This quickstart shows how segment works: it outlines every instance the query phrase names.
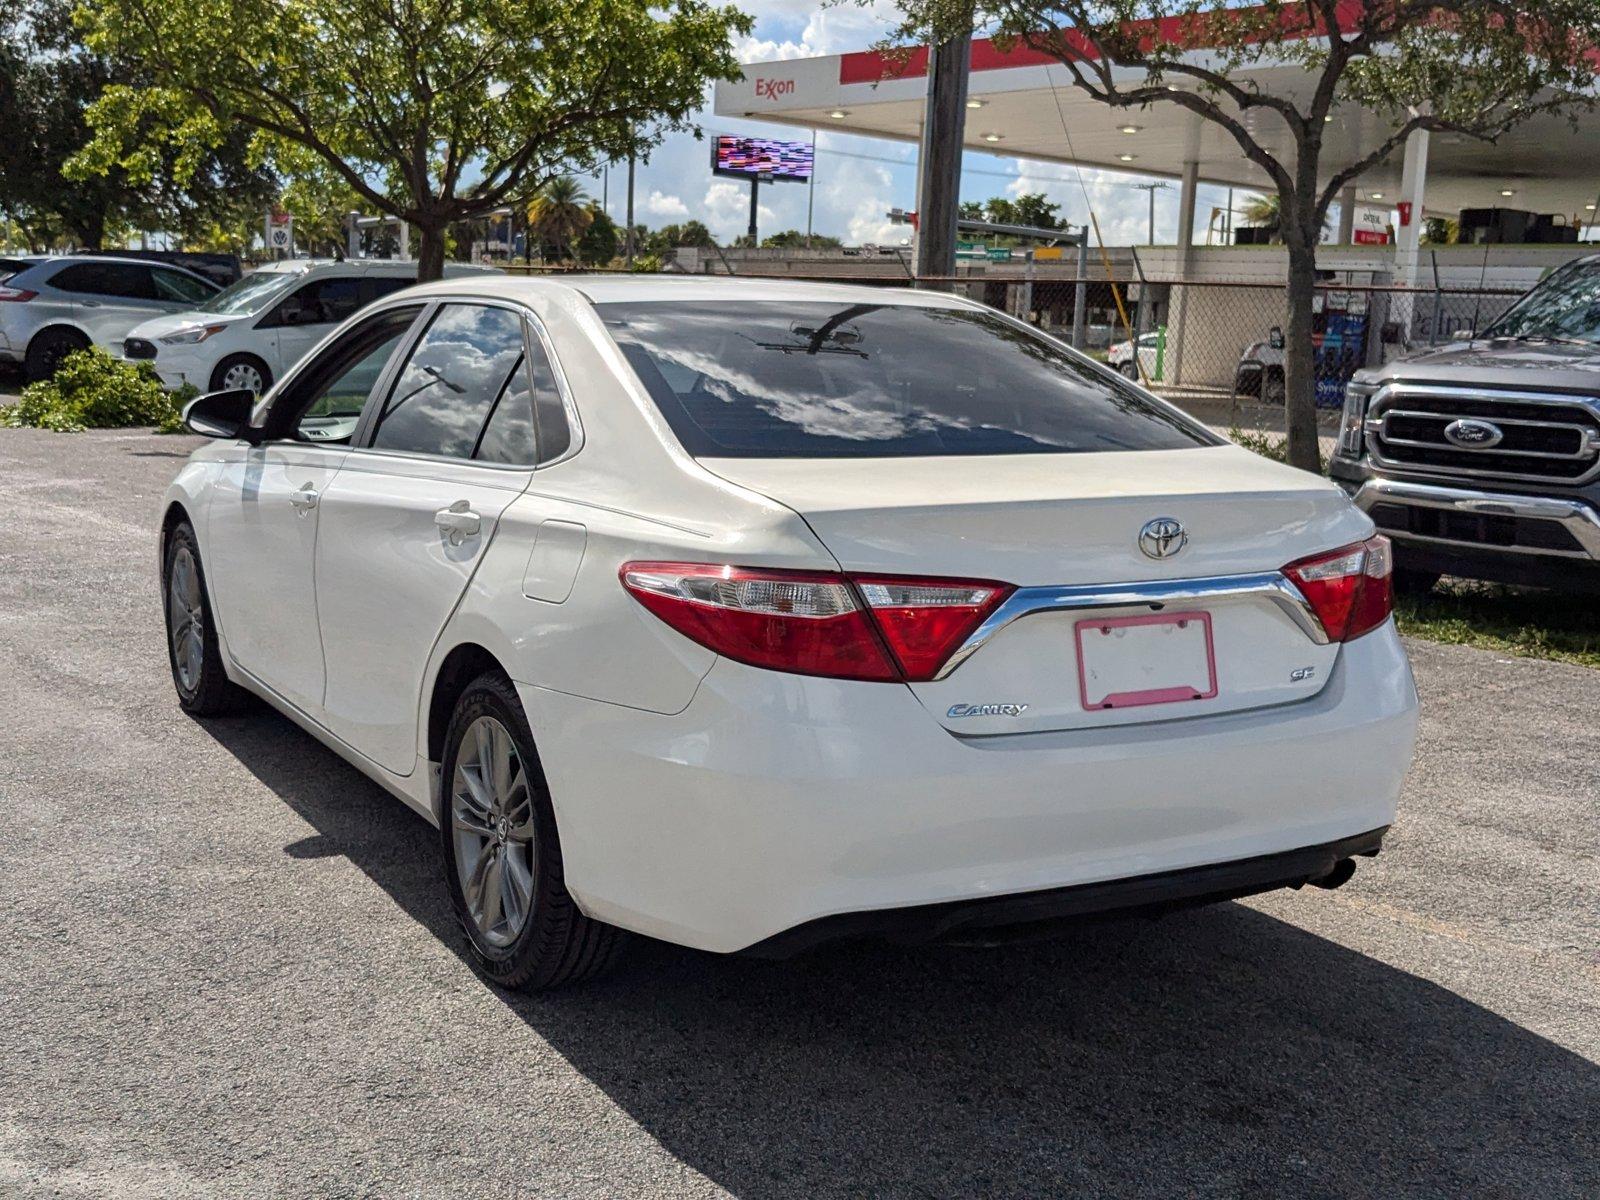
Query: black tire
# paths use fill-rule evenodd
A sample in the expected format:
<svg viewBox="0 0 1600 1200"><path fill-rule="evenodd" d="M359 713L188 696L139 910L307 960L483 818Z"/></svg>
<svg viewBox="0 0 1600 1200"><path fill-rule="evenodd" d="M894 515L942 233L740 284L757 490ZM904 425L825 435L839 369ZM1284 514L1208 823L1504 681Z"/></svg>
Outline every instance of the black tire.
<svg viewBox="0 0 1600 1200"><path fill-rule="evenodd" d="M272 386L273 380L271 372L266 363L257 356L246 353L236 353L223 358L213 370L209 380L209 391L220 391L230 386L227 382L228 373L236 368L247 368L256 372L261 382L257 394L263 394Z"/></svg>
<svg viewBox="0 0 1600 1200"><path fill-rule="evenodd" d="M180 705L186 713L195 716L212 716L238 711L250 705L250 695L228 679L221 657L196 536L186 520L177 525L168 536L163 555L162 589L164 624L169 662ZM198 605L200 632L198 653L180 665L180 629L183 621L174 622L175 586L174 571L185 555L193 570L194 597ZM177 584L185 592L184 580Z"/></svg>
<svg viewBox="0 0 1600 1200"><path fill-rule="evenodd" d="M1286 384L1284 375L1281 371L1273 370L1267 374L1261 385L1261 397L1264 402L1276 405L1283 405L1286 400Z"/></svg>
<svg viewBox="0 0 1600 1200"><path fill-rule="evenodd" d="M1425 595L1433 590L1442 577L1441 573L1436 572L1396 567L1392 573L1392 586L1396 595L1415 596Z"/></svg>
<svg viewBox="0 0 1600 1200"><path fill-rule="evenodd" d="M624 931L584 916L564 886L564 869L554 812L530 729L515 690L505 676L490 672L474 680L459 697L447 729L441 768L440 840L447 886L453 909L467 939L471 963L492 983L528 992L575 984L600 975L613 965L627 937ZM509 734L527 784L527 800L531 802L532 897L519 933L508 944L496 945L480 928L469 907L458 866L454 815L456 770L467 732L483 717L494 718Z"/></svg>
<svg viewBox="0 0 1600 1200"><path fill-rule="evenodd" d="M87 337L75 330L64 328L48 328L36 335L28 345L24 360L24 372L28 382L36 382L52 378L65 357L72 352L88 348L91 343Z"/></svg>
<svg viewBox="0 0 1600 1200"><path fill-rule="evenodd" d="M1120 364L1117 368L1122 375L1132 381L1139 382L1139 371L1137 365L1132 361Z"/></svg>

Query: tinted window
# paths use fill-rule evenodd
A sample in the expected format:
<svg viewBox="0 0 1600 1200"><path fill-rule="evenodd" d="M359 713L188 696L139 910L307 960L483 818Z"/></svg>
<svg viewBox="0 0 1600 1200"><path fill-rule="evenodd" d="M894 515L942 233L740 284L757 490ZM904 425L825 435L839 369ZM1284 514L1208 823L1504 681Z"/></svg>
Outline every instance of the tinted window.
<svg viewBox="0 0 1600 1200"><path fill-rule="evenodd" d="M1164 449L1219 444L1206 430L1025 327L984 311L871 303L689 303L599 304L601 316L685 448L697 456L764 457L934 456Z"/></svg>
<svg viewBox="0 0 1600 1200"><path fill-rule="evenodd" d="M441 307L411 354L392 390L371 442L375 448L466 458L472 457L492 406L500 395L523 352L522 322L514 311L496 307L456 304Z"/></svg>
<svg viewBox="0 0 1600 1200"><path fill-rule="evenodd" d="M52 287L73 293L137 299L155 299L156 295L149 267L133 263L82 263L68 266L55 274L49 281Z"/></svg>
<svg viewBox="0 0 1600 1200"><path fill-rule="evenodd" d="M364 303L386 296L415 284L415 278L400 276L373 276L363 281L365 297Z"/></svg>
<svg viewBox="0 0 1600 1200"><path fill-rule="evenodd" d="M551 365L539 340L535 337L532 341L534 349L530 372L532 378L533 402L538 435L538 461L548 462L566 453L570 447L572 438L566 411Z"/></svg>
<svg viewBox="0 0 1600 1200"><path fill-rule="evenodd" d="M190 303L198 303L209 299L218 289L193 277L175 271L153 268L152 275L157 295L163 300Z"/></svg>
<svg viewBox="0 0 1600 1200"><path fill-rule="evenodd" d="M351 277L323 279L309 283L285 299L279 310L279 319L290 324L303 325L336 324L351 316L361 305L359 280Z"/></svg>

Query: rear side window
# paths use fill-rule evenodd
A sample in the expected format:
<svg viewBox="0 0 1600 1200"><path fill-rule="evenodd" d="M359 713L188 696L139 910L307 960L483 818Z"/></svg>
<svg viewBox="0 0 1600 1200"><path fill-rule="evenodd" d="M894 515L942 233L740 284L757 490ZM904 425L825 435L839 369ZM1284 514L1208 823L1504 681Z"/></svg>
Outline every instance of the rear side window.
<svg viewBox="0 0 1600 1200"><path fill-rule="evenodd" d="M122 298L153 300L157 298L150 267L134 263L81 263L70 265L59 271L48 281L52 287L68 292Z"/></svg>
<svg viewBox="0 0 1600 1200"><path fill-rule="evenodd" d="M523 356L523 337L520 317L512 310L484 305L450 304L440 308L406 362L391 392L370 443L374 448L468 459L473 456L488 418Z"/></svg>
<svg viewBox="0 0 1600 1200"><path fill-rule="evenodd" d="M369 303L415 284L414 277L382 275L369 277L362 281L363 295L362 303Z"/></svg>
<svg viewBox="0 0 1600 1200"><path fill-rule="evenodd" d="M866 302L648 303L598 304L599 314L687 452L700 457L890 457L1055 453L1186 448L1222 444L1204 428L1020 324L985 311Z"/></svg>

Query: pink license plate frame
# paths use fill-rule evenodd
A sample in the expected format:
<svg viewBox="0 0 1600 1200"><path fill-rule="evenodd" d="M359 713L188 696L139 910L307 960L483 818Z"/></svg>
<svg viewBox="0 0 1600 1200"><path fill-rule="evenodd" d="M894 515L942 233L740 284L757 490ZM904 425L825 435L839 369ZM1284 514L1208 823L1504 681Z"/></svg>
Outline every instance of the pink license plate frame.
<svg viewBox="0 0 1600 1200"><path fill-rule="evenodd" d="M1125 708L1214 698L1218 692L1216 661L1212 633L1211 614L1196 610L1176 613L1161 613L1111 618L1091 618L1078 621L1074 626L1080 701L1084 711ZM1207 688L1201 691L1188 684L1157 688L1109 693L1094 702L1090 700L1084 650L1085 632L1108 631L1119 628L1159 625L1183 625L1191 622L1201 624L1204 635L1207 678Z"/></svg>

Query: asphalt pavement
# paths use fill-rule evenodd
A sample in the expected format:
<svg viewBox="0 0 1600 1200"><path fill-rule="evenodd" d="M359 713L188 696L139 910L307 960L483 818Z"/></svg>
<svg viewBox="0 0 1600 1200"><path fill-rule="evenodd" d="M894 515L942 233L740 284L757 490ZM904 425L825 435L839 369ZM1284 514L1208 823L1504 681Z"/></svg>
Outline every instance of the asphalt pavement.
<svg viewBox="0 0 1600 1200"><path fill-rule="evenodd" d="M1089 925L1053 942L989 949L840 946L786 963L726 959L641 941L616 976L583 989L534 998L497 992L468 969L440 882L436 836L425 823L275 714L196 722L177 710L164 658L153 529L160 493L194 442L125 430L66 435L0 429L0 836L0 1195L7 1197L464 1197L711 1196L1594 1197L1600 1194L1600 731L1600 672L1455 647L1411 644L1425 708L1418 756L1389 845L1341 891L1286 892L1166 918Z"/></svg>

